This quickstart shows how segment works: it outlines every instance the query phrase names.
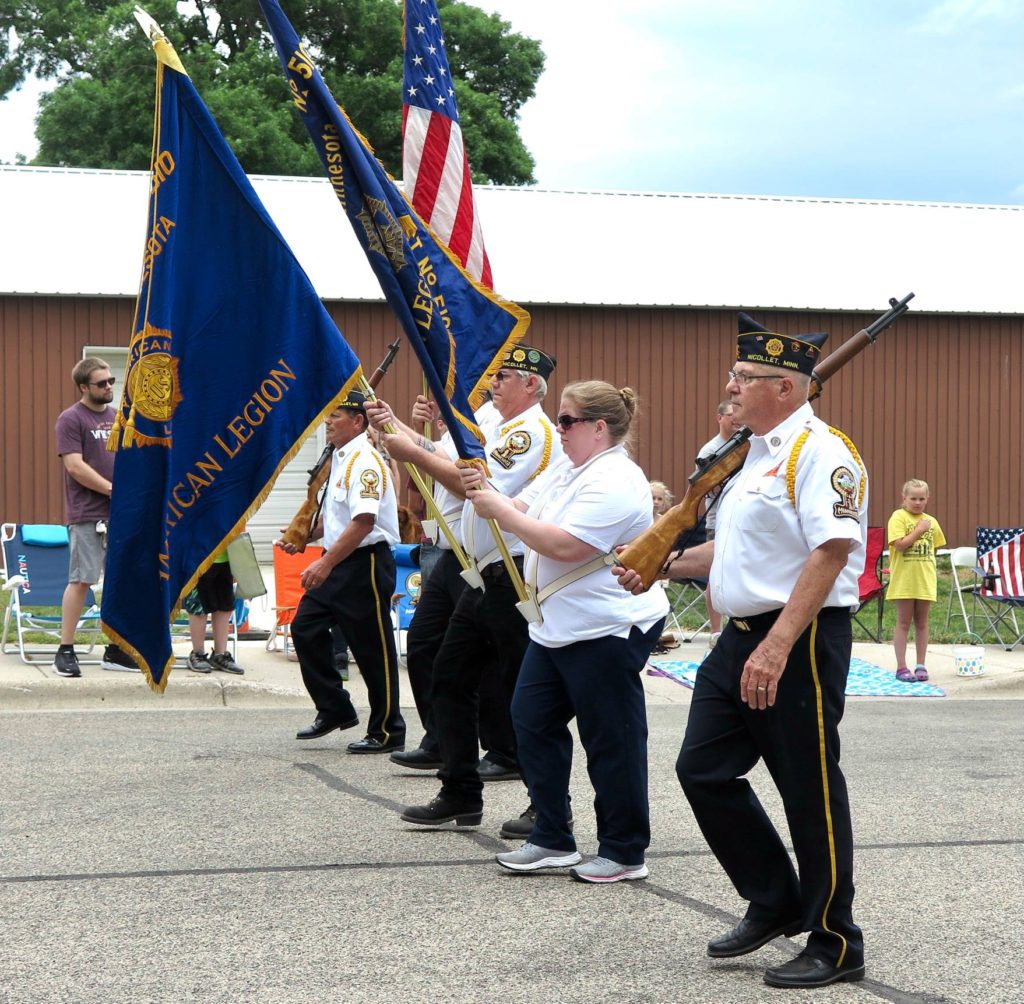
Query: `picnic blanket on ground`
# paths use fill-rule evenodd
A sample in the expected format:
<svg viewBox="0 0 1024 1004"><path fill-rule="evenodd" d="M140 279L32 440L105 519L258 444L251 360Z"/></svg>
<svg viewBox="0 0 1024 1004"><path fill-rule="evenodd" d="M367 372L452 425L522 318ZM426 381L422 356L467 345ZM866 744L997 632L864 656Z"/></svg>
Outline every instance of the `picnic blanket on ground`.
<svg viewBox="0 0 1024 1004"><path fill-rule="evenodd" d="M926 697L945 697L944 690L930 683L907 683L897 680L893 672L854 657L851 661L846 690L847 696ZM647 670L648 675L664 677L692 689L699 669L699 663L683 661L658 661L649 662Z"/></svg>

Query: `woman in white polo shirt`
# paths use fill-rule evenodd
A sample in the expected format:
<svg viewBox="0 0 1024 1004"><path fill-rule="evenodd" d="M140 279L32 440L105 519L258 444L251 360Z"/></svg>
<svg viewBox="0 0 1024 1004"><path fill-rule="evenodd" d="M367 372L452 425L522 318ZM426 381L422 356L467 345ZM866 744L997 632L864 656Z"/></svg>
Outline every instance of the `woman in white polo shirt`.
<svg viewBox="0 0 1024 1004"><path fill-rule="evenodd" d="M567 866L580 881L607 882L647 877L644 855L650 839L648 795L646 709L640 674L660 634L669 606L662 590L634 596L621 590L602 558L646 529L652 522L651 494L647 478L625 449L637 406L635 392L595 380L570 384L563 392L557 422L563 448L572 465L557 465L512 501L487 487L478 469L466 470L464 484L479 515L496 519L502 529L515 534L529 547L523 574L538 600L543 621L529 625L531 642L524 658L512 704L519 760L538 818L529 839L519 850L497 855L498 864L517 872ZM575 716L596 796L598 856L582 865L570 827L568 793L573 741L567 725Z"/></svg>

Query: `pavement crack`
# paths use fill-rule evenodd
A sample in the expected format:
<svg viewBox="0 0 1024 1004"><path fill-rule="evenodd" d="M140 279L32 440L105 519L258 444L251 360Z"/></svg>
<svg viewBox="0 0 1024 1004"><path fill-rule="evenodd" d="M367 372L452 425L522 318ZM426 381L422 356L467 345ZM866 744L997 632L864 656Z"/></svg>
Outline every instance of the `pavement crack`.
<svg viewBox="0 0 1024 1004"><path fill-rule="evenodd" d="M309 774L332 789L399 814L405 809L405 805L355 785L315 764L309 763L296 763L294 767ZM441 827L424 827L417 824L410 824L415 832L429 833L435 831L459 834L468 838L482 848L491 851L499 851L508 850L508 844L488 834L469 829Z"/></svg>

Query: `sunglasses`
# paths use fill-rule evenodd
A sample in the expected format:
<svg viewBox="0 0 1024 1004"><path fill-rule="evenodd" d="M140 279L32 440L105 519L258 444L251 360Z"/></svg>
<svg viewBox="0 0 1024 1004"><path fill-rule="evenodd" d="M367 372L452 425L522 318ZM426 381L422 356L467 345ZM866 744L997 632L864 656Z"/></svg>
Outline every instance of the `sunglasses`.
<svg viewBox="0 0 1024 1004"><path fill-rule="evenodd" d="M110 387L114 386L116 380L112 377L108 379L90 383L89 385L101 388Z"/></svg>
<svg viewBox="0 0 1024 1004"><path fill-rule="evenodd" d="M595 421L595 419L584 417L575 417L565 414L561 414L556 417L556 422L558 426L567 431L574 425L579 423L586 422Z"/></svg>

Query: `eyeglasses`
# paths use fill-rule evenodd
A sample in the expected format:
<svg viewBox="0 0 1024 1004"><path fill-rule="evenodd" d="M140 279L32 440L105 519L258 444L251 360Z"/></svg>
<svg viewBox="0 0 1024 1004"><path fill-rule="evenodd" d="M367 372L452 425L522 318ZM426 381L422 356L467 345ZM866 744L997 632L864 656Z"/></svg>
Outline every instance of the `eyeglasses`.
<svg viewBox="0 0 1024 1004"><path fill-rule="evenodd" d="M512 378L514 375L518 375L520 371L513 371L499 370L494 375L493 379L499 383Z"/></svg>
<svg viewBox="0 0 1024 1004"><path fill-rule="evenodd" d="M93 386L102 388L115 386L115 378L112 377L108 379L89 383L89 386Z"/></svg>
<svg viewBox="0 0 1024 1004"><path fill-rule="evenodd" d="M746 386L755 380L772 379L783 379L782 375L771 375L738 373L731 370L727 373L730 382L734 381L741 386Z"/></svg>
<svg viewBox="0 0 1024 1004"><path fill-rule="evenodd" d="M557 415L556 422L558 426L567 431L574 425L578 423L585 422L596 421L596 419L584 417L574 417L567 414Z"/></svg>

